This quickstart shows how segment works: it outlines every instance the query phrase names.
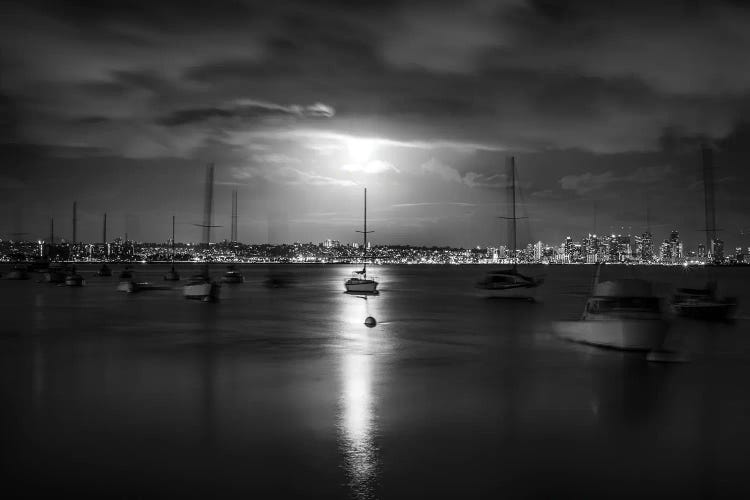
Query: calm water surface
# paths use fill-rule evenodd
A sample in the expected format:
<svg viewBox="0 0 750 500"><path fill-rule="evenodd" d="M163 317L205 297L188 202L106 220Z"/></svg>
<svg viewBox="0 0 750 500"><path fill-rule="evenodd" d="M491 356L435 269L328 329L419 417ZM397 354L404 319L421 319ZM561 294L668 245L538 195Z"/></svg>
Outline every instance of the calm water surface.
<svg viewBox="0 0 750 500"><path fill-rule="evenodd" d="M588 266L550 266L533 270L548 275L538 303L478 299L472 285L489 267L398 266L373 268L381 283L382 295L365 299L341 293L352 266L245 266L246 284L222 286L219 304L184 301L179 289L128 295L114 291L118 279L93 277L96 266L82 267L88 285L78 289L40 283L0 280L0 480L4 490L28 494L135 497L176 496L285 496L331 498L583 497L740 497L750 495L748 455L750 448L750 314L749 269L718 269L722 292L741 297L737 320L732 323L704 323L674 318L668 345L691 355L689 364L646 363L644 356L562 342L551 333L550 321L578 316L583 307L594 267ZM706 279L705 271L676 268L608 266L601 278L640 277L652 279L665 297L673 286L699 286ZM295 280L285 289L262 286L270 270L288 272ZM159 281L166 267L137 266L138 279ZM367 315L379 320L375 329L362 324Z"/></svg>

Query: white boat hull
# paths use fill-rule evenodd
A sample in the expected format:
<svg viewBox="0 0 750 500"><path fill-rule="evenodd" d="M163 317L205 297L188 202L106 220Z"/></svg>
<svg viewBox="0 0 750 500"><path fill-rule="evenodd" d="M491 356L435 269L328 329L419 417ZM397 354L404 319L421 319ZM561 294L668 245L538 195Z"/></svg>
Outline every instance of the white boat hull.
<svg viewBox="0 0 750 500"><path fill-rule="evenodd" d="M84 281L82 277L77 275L75 276L69 276L65 278L65 282L64 282L66 286L83 286L85 282Z"/></svg>
<svg viewBox="0 0 750 500"><path fill-rule="evenodd" d="M378 282L371 280L350 280L345 283L346 292L367 293L377 293Z"/></svg>
<svg viewBox="0 0 750 500"><path fill-rule="evenodd" d="M205 300L214 300L218 299L219 293L218 294L219 288L217 284L210 282L204 282L206 283L188 284L184 285L183 290L183 294L186 299Z"/></svg>
<svg viewBox="0 0 750 500"><path fill-rule="evenodd" d="M120 292L122 292L131 293L135 291L135 283L131 281L122 281L118 283L116 290Z"/></svg>
<svg viewBox="0 0 750 500"><path fill-rule="evenodd" d="M533 286L529 287L496 288L478 288L480 296L487 298L496 298L519 299L534 300L536 297L538 286Z"/></svg>
<svg viewBox="0 0 750 500"><path fill-rule="evenodd" d="M561 338L581 343L626 350L652 350L661 349L665 339L668 328L668 323L659 319L611 319L603 320L558 321L553 324L554 331Z"/></svg>

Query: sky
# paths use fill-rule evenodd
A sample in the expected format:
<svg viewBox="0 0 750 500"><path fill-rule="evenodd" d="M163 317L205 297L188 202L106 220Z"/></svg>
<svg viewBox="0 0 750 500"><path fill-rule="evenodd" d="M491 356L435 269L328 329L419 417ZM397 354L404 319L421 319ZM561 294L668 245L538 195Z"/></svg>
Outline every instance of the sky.
<svg viewBox="0 0 750 500"><path fill-rule="evenodd" d="M704 239L700 144L715 148L717 212L720 235L730 247L750 245L750 173L746 167L750 158L750 9L738 1L635 1L469 0L464 2L399 0L363 1L182 1L3 1L0 39L0 238L47 238L51 216L57 237L72 237L72 201L78 201L78 239L100 241L102 213L108 213L108 236L162 242L171 236L171 215L177 216L177 240L199 242L206 164L215 163L215 241L230 237L231 190L239 191L239 241L250 243L338 240L357 241L362 219L363 187L368 188L368 222L374 243L453 246L506 244L507 186L506 158L516 157L520 223L519 243L540 240L553 243L590 233L638 234L649 227L658 240L677 228L689 247Z"/></svg>

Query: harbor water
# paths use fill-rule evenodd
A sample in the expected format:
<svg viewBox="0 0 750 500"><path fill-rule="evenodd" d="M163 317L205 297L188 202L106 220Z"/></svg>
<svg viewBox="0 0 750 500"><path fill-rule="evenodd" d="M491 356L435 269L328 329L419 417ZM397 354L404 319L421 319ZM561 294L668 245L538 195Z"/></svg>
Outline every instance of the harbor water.
<svg viewBox="0 0 750 500"><path fill-rule="evenodd" d="M720 293L739 298L736 321L713 323L671 317L667 347L689 355L685 363L651 363L643 355L581 345L559 340L552 332L551 322L579 317L591 285L594 266L538 266L523 271L547 276L536 302L481 299L473 286L490 266L373 266L371 272L380 282L380 295L367 298L344 294L343 284L355 266L236 266L245 276L245 284L223 284L217 304L183 300L181 287L130 294L115 291L121 266L113 265L113 277L96 277L94 264L77 266L87 283L79 288L40 283L38 273L26 281L0 280L0 480L4 490L30 496L203 497L207 496L353 498L527 498L740 497L749 496L747 454L750 449L750 315L749 268L716 268ZM632 277L649 279L665 299L675 286L702 286L708 277L706 269L650 266L604 266L601 279ZM136 280L159 282L169 266L135 264ZM184 280L192 272L189 265L177 266ZM373 328L363 324L368 315L378 321ZM217 280L225 268L217 265L212 270Z"/></svg>

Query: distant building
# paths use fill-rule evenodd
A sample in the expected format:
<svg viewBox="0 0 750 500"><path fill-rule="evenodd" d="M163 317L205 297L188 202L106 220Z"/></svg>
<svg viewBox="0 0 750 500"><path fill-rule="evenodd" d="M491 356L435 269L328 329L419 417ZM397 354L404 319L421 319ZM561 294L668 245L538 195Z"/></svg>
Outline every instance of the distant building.
<svg viewBox="0 0 750 500"><path fill-rule="evenodd" d="M671 232L669 240L670 248L670 253L671 263L678 263L682 260L683 254L683 246L679 238L679 232L675 230Z"/></svg>
<svg viewBox="0 0 750 500"><path fill-rule="evenodd" d="M722 263L724 260L724 244L723 240L717 239L711 239L711 248L710 259L715 263Z"/></svg>

